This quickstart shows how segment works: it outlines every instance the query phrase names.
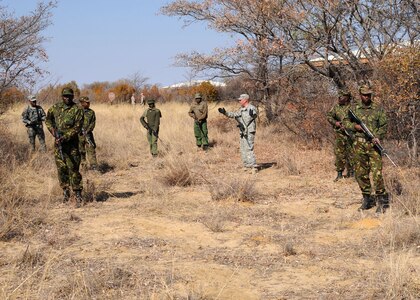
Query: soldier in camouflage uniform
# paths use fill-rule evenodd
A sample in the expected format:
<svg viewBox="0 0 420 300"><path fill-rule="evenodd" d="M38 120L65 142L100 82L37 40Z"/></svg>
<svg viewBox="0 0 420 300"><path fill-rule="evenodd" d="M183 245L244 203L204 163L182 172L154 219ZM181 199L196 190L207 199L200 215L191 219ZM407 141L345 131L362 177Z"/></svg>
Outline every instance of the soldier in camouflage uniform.
<svg viewBox="0 0 420 300"><path fill-rule="evenodd" d="M94 111L90 107L90 102L89 97L85 96L80 98L80 103L83 108L84 114L84 120L83 124L82 131L79 135L79 147L81 158L81 162L82 168L86 168L88 159L90 168L93 170L97 169L96 149L96 145L93 133L95 127L96 121L96 116Z"/></svg>
<svg viewBox="0 0 420 300"><path fill-rule="evenodd" d="M355 166L356 178L363 195L363 202L359 210L367 210L375 206L375 202L377 202L377 213L383 213L389 206L389 197L386 191L382 174L382 159L381 154L375 145L379 140L384 138L387 130L387 117L384 109L372 101L372 91L369 86L364 85L359 88L361 102L355 104L351 109L355 114L369 129L376 138L370 141L363 131L362 127L348 116L344 121L346 128L355 132L354 150L355 158ZM372 175L373 183L375 190L375 194L373 194L370 178L370 174Z"/></svg>
<svg viewBox="0 0 420 300"><path fill-rule="evenodd" d="M143 114L140 118L140 121L144 128L148 130L147 136L148 142L150 146L150 152L153 157L157 157L158 153L158 149L157 145L159 130L160 123L160 119L162 116L160 110L155 107L155 100L150 99L146 101L149 107L149 108L145 110Z"/></svg>
<svg viewBox="0 0 420 300"><path fill-rule="evenodd" d="M84 116L82 109L73 102L74 96L74 91L70 88L64 88L62 91L62 102L54 104L47 112L46 125L51 134L55 137L55 143L56 147L54 152L60 185L63 190L64 194L63 202L67 202L70 197L70 186L76 197L76 207L80 207L83 201L82 194L82 177L79 171L80 161L81 160L79 148L79 135L82 129Z"/></svg>
<svg viewBox="0 0 420 300"><path fill-rule="evenodd" d="M196 145L200 150L201 146L204 151L208 149L208 131L207 124L208 110L208 106L206 101L202 101L202 95L199 93L195 93L195 100L192 104L188 113L190 117L194 119L194 132L196 140Z"/></svg>
<svg viewBox="0 0 420 300"><path fill-rule="evenodd" d="M234 118L238 123L238 127L240 130L240 146L241 156L243 164L245 170L251 170L251 173L256 173L258 169L257 170L256 158L254 152L254 144L256 129L256 119L258 114L257 109L253 105L249 103L249 94L242 94L238 99L240 103L241 107L238 111L234 112L228 112L223 108L218 108L218 111L222 114L230 118Z"/></svg>
<svg viewBox="0 0 420 300"><path fill-rule="evenodd" d="M334 105L331 109L327 114L327 119L329 123L333 126L335 133L335 140L334 151L336 158L335 163L337 174L335 181L337 181L343 178L343 172L346 167L347 172L346 177L354 177L353 164L353 153L352 138L349 131L344 128L343 123L344 118L348 116L348 111L350 107L351 96L350 92L346 91L340 91L339 96L338 103Z"/></svg>
<svg viewBox="0 0 420 300"><path fill-rule="evenodd" d="M22 120L26 127L27 127L27 131L30 143L32 147L32 151L35 151L35 139L37 135L38 137L41 151L44 152L46 151L45 136L43 129L43 125L42 123L46 118L45 112L41 106L37 105L37 100L35 96L30 96L28 101L30 105L23 111L22 116Z"/></svg>

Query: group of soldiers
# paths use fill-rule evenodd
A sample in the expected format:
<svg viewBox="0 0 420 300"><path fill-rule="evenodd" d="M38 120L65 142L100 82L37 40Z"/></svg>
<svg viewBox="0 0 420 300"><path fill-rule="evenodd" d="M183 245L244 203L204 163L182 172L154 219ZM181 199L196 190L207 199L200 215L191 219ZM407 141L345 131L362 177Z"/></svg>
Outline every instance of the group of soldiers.
<svg viewBox="0 0 420 300"><path fill-rule="evenodd" d="M45 113L41 106L37 105L37 99L33 96L29 98L29 105L22 114L22 120L27 128L30 144L35 151L35 137L38 136L42 151L46 151L45 142L45 137L42 125L44 120L48 129L55 139L54 155L57 168L60 186L63 190L63 202L68 202L71 195L70 188L74 192L76 200L76 207L80 207L83 203L82 190L82 176L79 169L81 164L86 169L88 161L91 169L95 170L97 167L96 152L95 150L96 146L93 133L95 127L96 119L95 113L90 107L90 101L88 97L82 97L79 99L80 107L74 101L74 91L70 88L64 88L61 94L62 98L62 102L56 103Z"/></svg>
<svg viewBox="0 0 420 300"><path fill-rule="evenodd" d="M335 182L343 178L343 172L346 168L346 177L353 177L355 176L363 196L363 200L359 210L368 210L377 205L376 213L382 213L389 208L389 195L385 188L382 172L382 157L380 140L384 139L387 129L387 116L383 108L373 101L373 90L367 85L359 86L360 101L352 103L352 97L351 93L345 90L339 92L338 104L334 105L327 115L327 120L333 127L335 131L335 143L334 150L336 158L335 163L337 174ZM371 184L370 175L373 181ZM370 131L371 135L366 130Z"/></svg>
<svg viewBox="0 0 420 300"><path fill-rule="evenodd" d="M336 182L344 177L355 177L362 192L363 198L362 204L359 210L368 210L377 205L377 213L383 213L389 206L389 196L386 191L382 174L382 157L380 141L385 135L387 128L387 117L385 111L373 101L373 92L369 86L364 85L359 88L360 101L352 103L352 94L347 91L340 91L338 102L327 114L327 120L333 126L336 135L335 142L336 167L337 173ZM29 140L33 150L35 149L35 137L38 136L42 151L46 150L44 133L41 125L44 120L49 131L55 137L55 148L54 152L60 185L63 191L65 203L70 199L70 187L75 194L76 206L80 207L83 202L82 191L82 177L79 171L79 165L86 166L88 159L91 169L97 169L97 163L95 150L96 146L93 134L96 119L94 111L90 107L89 97L80 97L80 107L74 101L74 91L70 88L63 88L62 93L62 101L53 105L46 114L40 105L36 105L36 97L30 97L28 106L22 114L22 119L28 130ZM244 170L255 174L258 170L254 149L258 110L250 102L249 94L243 94L237 99L241 107L236 111L229 112L223 107L218 108L218 112L225 116L236 120L240 136L240 152ZM197 92L187 114L195 120L193 129L197 147L201 151L207 151L209 147L207 120L208 116L208 105L201 94ZM148 107L140 118L140 122L147 131L147 138L150 148L150 152L153 157L158 157L158 146L160 121L162 114L156 106L155 99L147 99ZM366 134L366 128L371 131L371 135ZM342 174L347 169L346 176ZM370 180L372 176L373 186Z"/></svg>

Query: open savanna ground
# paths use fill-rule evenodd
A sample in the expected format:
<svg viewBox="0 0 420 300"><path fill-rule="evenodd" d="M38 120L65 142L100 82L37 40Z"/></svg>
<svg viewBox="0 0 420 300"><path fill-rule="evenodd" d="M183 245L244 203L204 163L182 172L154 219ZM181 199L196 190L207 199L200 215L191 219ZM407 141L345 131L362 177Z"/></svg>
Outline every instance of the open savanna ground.
<svg viewBox="0 0 420 300"><path fill-rule="evenodd" d="M373 211L357 212L362 197L355 179L346 179L336 182L331 143L316 148L298 141L279 126L258 126L255 151L261 169L256 175L243 172L240 163L238 132L234 122L218 114L214 104L210 104L209 135L212 146L208 152L197 151L187 104L158 104L162 114L159 148L160 156L154 159L149 154L145 131L138 121L144 107L94 105L97 115L96 139L99 171L83 171L84 194L91 202L79 209L61 203L62 192L58 184L52 151L53 141L47 132L49 149L47 153L29 154L25 129L20 120L21 106L16 107L0 117L1 127L0 210L0 299L417 299L420 292L420 228L419 169L393 168L386 160L384 170L388 190L393 193L391 210L377 217Z"/></svg>

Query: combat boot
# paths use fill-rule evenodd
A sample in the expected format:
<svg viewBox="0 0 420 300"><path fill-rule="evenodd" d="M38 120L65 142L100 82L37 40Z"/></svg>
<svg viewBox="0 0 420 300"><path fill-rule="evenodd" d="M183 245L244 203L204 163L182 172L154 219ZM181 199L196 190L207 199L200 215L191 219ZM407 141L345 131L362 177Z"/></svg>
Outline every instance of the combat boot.
<svg viewBox="0 0 420 300"><path fill-rule="evenodd" d="M359 208L358 210L360 211L364 210L368 210L375 206L375 202L372 196L368 194L363 194L363 200L362 204Z"/></svg>
<svg viewBox="0 0 420 300"><path fill-rule="evenodd" d="M355 173L354 170L351 169L347 171L347 175L346 176L347 178L351 178L355 177Z"/></svg>
<svg viewBox="0 0 420 300"><path fill-rule="evenodd" d="M337 176L334 181L336 182L337 181L343 178L343 176L342 171L338 171L337 174Z"/></svg>
<svg viewBox="0 0 420 300"><path fill-rule="evenodd" d="M70 191L67 187L66 189L63 189L63 201L61 202L66 203L69 201L70 197Z"/></svg>
<svg viewBox="0 0 420 300"><path fill-rule="evenodd" d="M76 208L80 208L81 207L83 202L83 198L82 195L81 190L77 190L76 192L75 190L76 202Z"/></svg>
<svg viewBox="0 0 420 300"><path fill-rule="evenodd" d="M379 214L385 213L385 212L389 207L389 196L388 194L385 194L381 195L377 195L377 206L376 213Z"/></svg>

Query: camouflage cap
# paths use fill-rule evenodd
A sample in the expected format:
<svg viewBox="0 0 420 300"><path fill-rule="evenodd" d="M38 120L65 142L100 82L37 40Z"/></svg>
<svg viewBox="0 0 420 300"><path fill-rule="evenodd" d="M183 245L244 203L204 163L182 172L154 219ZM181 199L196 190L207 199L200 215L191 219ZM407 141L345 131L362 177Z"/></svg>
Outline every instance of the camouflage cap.
<svg viewBox="0 0 420 300"><path fill-rule="evenodd" d="M83 96L78 100L81 102L91 103L90 102L90 100L88 96Z"/></svg>
<svg viewBox="0 0 420 300"><path fill-rule="evenodd" d="M341 98L341 96L346 96L351 97L351 95L350 91L346 90L340 90L338 93L338 94Z"/></svg>
<svg viewBox="0 0 420 300"><path fill-rule="evenodd" d="M359 87L359 93L365 95L373 94L373 92L370 87L370 86L367 85L363 85Z"/></svg>
<svg viewBox="0 0 420 300"><path fill-rule="evenodd" d="M155 104L155 100L153 99L148 99L147 102L148 105L153 104Z"/></svg>
<svg viewBox="0 0 420 300"><path fill-rule="evenodd" d="M28 97L28 100L32 102L38 101L37 100L36 96L32 95Z"/></svg>
<svg viewBox="0 0 420 300"><path fill-rule="evenodd" d="M202 93L196 93L194 97L196 99L202 99L203 98L201 94Z"/></svg>
<svg viewBox="0 0 420 300"><path fill-rule="evenodd" d="M63 88L62 92L62 96L74 96L74 92L72 88Z"/></svg>
<svg viewBox="0 0 420 300"><path fill-rule="evenodd" d="M249 100L249 95L247 94L241 94L237 100L240 100L238 101L243 100Z"/></svg>

